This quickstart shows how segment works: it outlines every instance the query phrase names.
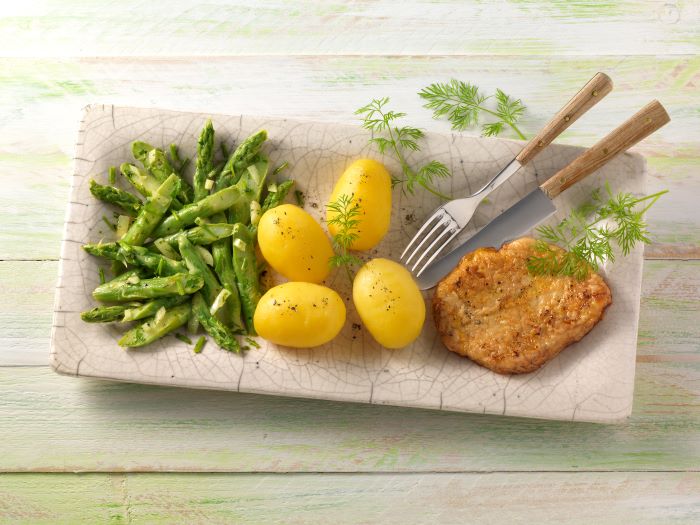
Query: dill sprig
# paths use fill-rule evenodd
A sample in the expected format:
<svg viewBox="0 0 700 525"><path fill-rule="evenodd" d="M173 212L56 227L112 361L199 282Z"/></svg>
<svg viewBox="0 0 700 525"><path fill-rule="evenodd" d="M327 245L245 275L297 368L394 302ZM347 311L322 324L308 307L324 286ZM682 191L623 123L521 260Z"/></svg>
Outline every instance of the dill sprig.
<svg viewBox="0 0 700 525"><path fill-rule="evenodd" d="M488 96L481 93L478 87L469 83L453 79L446 83L433 83L422 90L417 94L427 102L424 107L433 110L433 117L437 119L444 116L451 122L453 130L461 131L467 128L478 124L480 113L491 115L499 120L482 125L482 136L495 136L501 133L506 125L510 127L520 139L525 140L525 136L516 125L525 108L520 99L513 99L498 88L495 94ZM493 97L496 101L496 109L490 109L485 106L486 102Z"/></svg>
<svg viewBox="0 0 700 525"><path fill-rule="evenodd" d="M335 254L329 260L330 267L344 267L351 282L353 277L351 268L355 265L361 264L360 259L348 252L354 241L360 236L355 230L361 221L359 220L360 210L359 204L352 202L354 195L342 194L336 200L326 205L328 210L336 214L328 221L328 225L334 225L338 227L338 231L333 236L332 241Z"/></svg>
<svg viewBox="0 0 700 525"><path fill-rule="evenodd" d="M615 196L607 182L604 193L597 189L592 193L591 201L576 209L556 226L543 226L536 229L540 237L535 247L539 255L531 257L528 261L528 270L535 275L555 275L572 276L578 279L585 279L591 271L597 271L606 260L615 261L613 244L617 245L624 256L628 255L638 242L648 244L650 241L644 214L667 190L643 197L636 197L629 193L619 193ZM549 243L558 245L564 248L564 252L552 248Z"/></svg>
<svg viewBox="0 0 700 525"><path fill-rule="evenodd" d="M421 150L417 141L424 137L424 133L421 129L408 126L397 126L395 121L406 116L406 114L385 109L390 100L387 96L380 99L374 99L368 104L358 109L354 114L362 116L362 127L373 132L373 136L369 141L377 145L379 151L383 154L388 150L392 151L401 165L403 178L392 176L392 186L405 184L405 189L413 195L417 184L443 199L450 200L449 196L443 194L434 188L434 179L447 178L451 175L449 169L443 163L433 160L415 170L407 163L406 156L412 152Z"/></svg>

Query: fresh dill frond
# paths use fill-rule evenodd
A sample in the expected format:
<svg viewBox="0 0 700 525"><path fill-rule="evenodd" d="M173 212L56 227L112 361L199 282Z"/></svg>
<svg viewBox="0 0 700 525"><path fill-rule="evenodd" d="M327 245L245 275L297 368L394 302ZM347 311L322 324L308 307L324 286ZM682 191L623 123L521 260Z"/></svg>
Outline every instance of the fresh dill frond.
<svg viewBox="0 0 700 525"><path fill-rule="evenodd" d="M478 124L480 114L491 115L499 120L482 125L482 136L495 136L501 133L506 125L510 127L521 140L526 138L516 125L526 108L520 99L514 99L497 88L495 95L483 95L477 86L469 83L453 79L445 83L436 82L424 88L417 94L426 101L424 107L433 110L433 118L438 119L445 116L450 121L453 130L461 131ZM493 98L496 100L496 109L486 108L485 103Z"/></svg>
<svg viewBox="0 0 700 525"><path fill-rule="evenodd" d="M358 202L353 203L354 194L344 194L339 196L336 200L327 204L327 209L334 214L327 224L337 226L337 230L332 238L332 242L335 254L329 260L330 267L344 267L351 282L352 280L352 270L353 266L361 264L361 260L349 252L353 243L359 236L355 229L361 222L359 218L361 212Z"/></svg>
<svg viewBox="0 0 700 525"><path fill-rule="evenodd" d="M594 191L589 202L574 210L556 226L543 226L536 229L540 237L534 249L539 253L528 260L528 270L534 275L561 275L584 279L593 271L597 271L606 260L614 262L615 258L614 245L618 246L624 257L639 243L648 244L650 240L644 214L667 190L643 197L637 197L630 193L613 193L608 183L604 193L599 190ZM551 248L551 244L564 248L564 252Z"/></svg>
<svg viewBox="0 0 700 525"><path fill-rule="evenodd" d="M374 99L368 104L358 109L354 114L362 116L362 127L372 132L373 136L368 141L375 144L381 154L392 153L400 163L403 177L392 176L392 186L405 185L405 189L410 193L414 193L417 185L448 201L450 197L439 192L434 186L435 179L450 177L450 171L445 165L435 160L431 161L417 169L412 168L408 163L406 155L420 150L419 140L424 137L424 132L418 128L407 126L397 126L395 121L406 116L405 113L389 110L385 107L391 100L387 97Z"/></svg>

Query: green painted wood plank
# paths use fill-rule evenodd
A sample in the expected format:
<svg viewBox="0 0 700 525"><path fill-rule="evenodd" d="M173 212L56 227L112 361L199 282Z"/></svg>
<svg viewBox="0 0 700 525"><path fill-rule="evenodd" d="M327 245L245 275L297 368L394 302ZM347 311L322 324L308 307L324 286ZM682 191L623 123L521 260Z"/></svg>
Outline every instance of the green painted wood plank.
<svg viewBox="0 0 700 525"><path fill-rule="evenodd" d="M42 2L32 1L4 8L0 22L0 38L5 56L130 56L148 54L159 56L185 55L298 54L472 54L504 55L559 54L576 55L696 53L700 50L700 9L694 1L621 0L601 2L596 0L519 1L499 2L495 5L479 2L405 0L397 10L390 0L324 2L279 0L262 2L213 0L195 5L184 0L175 0L167 3L139 0L129 0L113 3L50 0Z"/></svg>
<svg viewBox="0 0 700 525"><path fill-rule="evenodd" d="M39 525L44 524L108 523L267 524L373 524L438 523L442 524L473 523L566 523L574 525L634 523L638 525L665 523L696 523L700 518L700 474L696 473L644 473L411 474L346 475L320 474L257 475L233 474L106 474L0 475L0 521L4 523Z"/></svg>
<svg viewBox="0 0 700 525"><path fill-rule="evenodd" d="M48 360L50 329L52 320L54 293L57 280L58 263L54 261L14 261L0 263L0 287L2 298L0 306L0 365L33 364L46 364Z"/></svg>
<svg viewBox="0 0 700 525"><path fill-rule="evenodd" d="M700 331L695 314L700 308L700 261L647 261L645 269L634 409L628 423L614 426L552 422L249 395L133 385L57 376L45 367L0 367L0 426L4 431L0 446L0 469L7 471L91 471L385 471L670 470L700 469Z"/></svg>
<svg viewBox="0 0 700 525"><path fill-rule="evenodd" d="M672 191L650 211L650 224L656 243L648 252L651 257L700 258L700 232L695 198L700 192L700 179L696 176L700 157L700 115L697 111L700 57L472 57L467 60L457 57L266 57L210 58L206 59L112 59L48 60L0 59L0 177L2 181L0 259L38 259L57 258L64 217L77 124L82 106L94 102L230 113L266 114L331 121L356 122L353 110L373 97L391 95L414 123L435 131L449 131L446 123L432 120L415 92L432 81L454 77L474 81L490 91L499 86L530 105L521 127L532 135L584 81L599 69L607 71L615 80L616 90L598 107L575 124L564 136L561 142L588 145L609 131L654 97L661 99L673 117L673 122L637 148L650 159L650 191L667 188Z"/></svg>

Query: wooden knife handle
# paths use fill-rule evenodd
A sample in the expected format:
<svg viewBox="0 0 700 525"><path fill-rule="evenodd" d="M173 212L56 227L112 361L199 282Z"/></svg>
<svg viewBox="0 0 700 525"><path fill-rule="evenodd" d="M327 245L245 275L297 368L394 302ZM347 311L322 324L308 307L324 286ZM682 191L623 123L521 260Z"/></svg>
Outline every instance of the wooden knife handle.
<svg viewBox="0 0 700 525"><path fill-rule="evenodd" d="M658 100L654 100L641 109L624 123L609 134L544 183L540 187L550 198L554 198L567 188L578 182L602 166L619 153L623 152L669 122L670 118L665 109Z"/></svg>
<svg viewBox="0 0 700 525"><path fill-rule="evenodd" d="M549 121L535 137L530 140L516 158L523 166L530 161L580 117L612 91L613 85L612 81L606 74L599 72Z"/></svg>

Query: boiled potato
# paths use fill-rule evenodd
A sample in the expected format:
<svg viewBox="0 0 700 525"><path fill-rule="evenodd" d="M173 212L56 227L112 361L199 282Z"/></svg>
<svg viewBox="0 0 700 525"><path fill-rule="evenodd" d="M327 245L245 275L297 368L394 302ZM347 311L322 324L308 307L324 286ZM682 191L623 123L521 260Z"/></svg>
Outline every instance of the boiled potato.
<svg viewBox="0 0 700 525"><path fill-rule="evenodd" d="M425 304L421 293L411 274L401 265L391 260L379 258L368 262L358 272L353 283L353 302L363 322L376 341L386 348L401 348L411 343L420 334L425 318Z"/></svg>
<svg viewBox="0 0 700 525"><path fill-rule="evenodd" d="M277 271L290 280L317 283L323 281L329 272L329 258L333 256L333 250L329 239L320 226L307 212L295 205L283 204L264 213L258 224L258 240L261 252L266 261Z"/></svg>
<svg viewBox="0 0 700 525"><path fill-rule="evenodd" d="M330 199L331 203L338 202L339 197L344 195L348 198L352 197L350 206L358 205L359 214L356 218L360 221L358 225L349 231L358 235L349 248L353 250L367 250L372 248L380 242L387 232L389 227L391 214L391 178L385 167L380 163L371 159L359 159L351 164L341 176L335 185ZM333 218L337 216L337 211L328 208L327 213L328 228L332 236L339 232L339 226L331 223Z"/></svg>
<svg viewBox="0 0 700 525"><path fill-rule="evenodd" d="M301 348L318 346L330 341L339 333L345 323L346 309L342 300L336 292L324 286L303 282L288 282L272 288L259 300L254 316L254 325L258 334L271 342L282 345Z"/></svg>

